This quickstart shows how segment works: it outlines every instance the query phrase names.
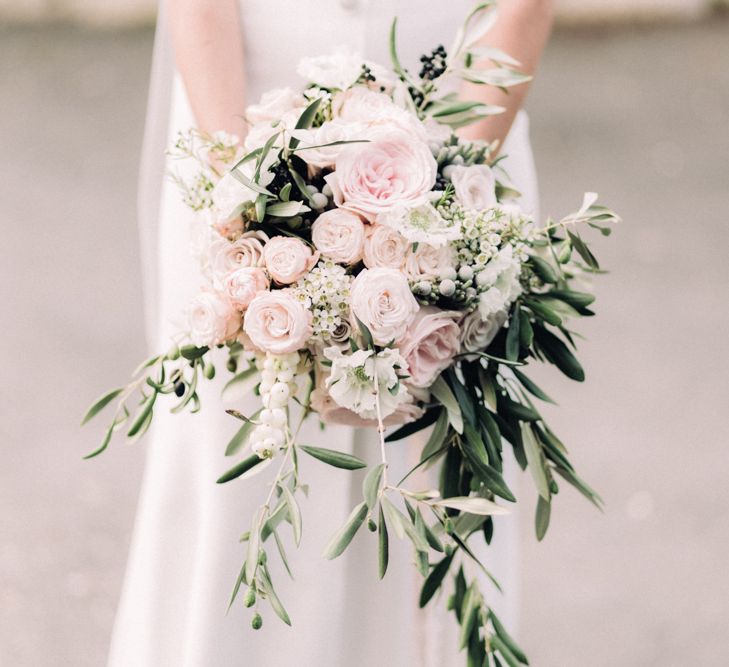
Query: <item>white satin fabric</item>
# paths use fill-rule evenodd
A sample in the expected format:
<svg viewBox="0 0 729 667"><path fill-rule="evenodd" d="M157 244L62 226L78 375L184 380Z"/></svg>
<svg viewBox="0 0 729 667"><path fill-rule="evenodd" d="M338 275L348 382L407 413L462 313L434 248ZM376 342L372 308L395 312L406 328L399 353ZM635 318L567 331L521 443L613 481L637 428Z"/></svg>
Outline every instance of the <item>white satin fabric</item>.
<svg viewBox="0 0 729 667"><path fill-rule="evenodd" d="M376 574L377 548L375 536L363 529L343 556L333 562L321 559L323 547L361 497L361 474L332 469L314 460L301 460L303 479L310 484L309 498L301 500L305 527L298 551L287 541L295 582L288 579L273 548L270 561L276 588L292 619L292 629L282 624L264 601L260 608L265 624L260 632L250 629L250 612L238 601L226 615L228 598L246 552L238 540L264 498L272 472L241 482L217 485L215 479L236 461L224 458L223 449L239 424L224 413L219 394L225 375L223 364L218 364L218 378L200 388L203 410L198 414L171 415L160 408L147 441L148 458L124 586L115 626L109 660L110 667L177 667L290 666L333 667L462 665L465 657L457 652L456 619L445 611L445 598L433 600L425 612L418 609L417 600L422 579L413 567L411 549L391 534L390 569L381 583ZM471 4L470 0L434 4L408 0L389 2L382 0L241 0L249 94L252 101L269 87L298 84L294 67L300 56L327 52L341 44L357 50L367 58L388 64L387 33L392 15L400 16L400 49L406 62L417 68L417 55L449 40ZM188 252L197 219L181 203L174 185L164 180L159 199L159 162L156 156L165 140L194 123L181 81L175 76L168 102L164 36L158 38L140 193L143 251L146 275L150 340L156 350L166 349L179 328L180 314L200 283L198 269ZM489 599L513 630L518 615L517 528L514 515L497 518L494 546L478 550L507 593L504 598L493 590ZM525 209L536 210L537 192L526 116L521 112L508 139L505 165L524 198ZM379 457L374 432L331 426L322 432L314 419L302 431L299 441L350 451L374 464ZM418 453L414 442L401 441L388 445L393 479L410 468ZM254 411L258 399L250 395L234 406L246 414Z"/></svg>

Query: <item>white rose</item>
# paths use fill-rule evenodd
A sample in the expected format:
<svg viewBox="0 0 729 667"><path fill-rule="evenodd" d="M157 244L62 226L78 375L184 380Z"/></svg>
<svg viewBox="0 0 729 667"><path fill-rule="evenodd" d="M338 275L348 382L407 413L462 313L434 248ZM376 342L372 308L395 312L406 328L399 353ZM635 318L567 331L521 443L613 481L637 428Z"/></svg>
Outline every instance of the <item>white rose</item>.
<svg viewBox="0 0 729 667"><path fill-rule="evenodd" d="M350 265L359 261L362 257L365 232L365 226L359 216L343 209L335 208L322 214L317 218L312 227L312 242L322 255L338 263Z"/></svg>
<svg viewBox="0 0 729 667"><path fill-rule="evenodd" d="M245 115L247 121L253 125L263 123L270 123L281 119L286 113L298 108L303 109L306 103L305 98L300 94L287 87L273 89L264 93L257 104L250 105L247 109Z"/></svg>
<svg viewBox="0 0 729 667"><path fill-rule="evenodd" d="M481 211L497 205L495 190L495 179L492 169L486 165L472 165L468 166L456 165L449 169L449 176L455 190L456 199L466 208L470 210Z"/></svg>
<svg viewBox="0 0 729 667"><path fill-rule="evenodd" d="M433 280L448 273L455 267L456 257L455 249L448 245L437 247L424 243L419 243L415 249L410 248L406 256L405 265L405 273L411 281L428 280Z"/></svg>
<svg viewBox="0 0 729 667"><path fill-rule="evenodd" d="M407 241L400 233L388 226L379 224L373 224L367 226L363 252L363 260L366 267L371 268L379 267L399 269L403 266L408 245Z"/></svg>
<svg viewBox="0 0 729 667"><path fill-rule="evenodd" d="M215 345L220 344L235 337L240 328L241 322L240 314L229 300L214 292L203 291L192 300L187 309L187 316L191 341L198 347Z"/></svg>
<svg viewBox="0 0 729 667"><path fill-rule="evenodd" d="M363 59L357 54L342 49L330 55L325 55L302 58L297 65L297 73L309 82L328 89L344 89L354 84L362 72Z"/></svg>
<svg viewBox="0 0 729 667"><path fill-rule="evenodd" d="M505 310L497 310L484 320L478 310L475 310L462 319L460 323L461 333L460 337L462 350L466 352L475 352L485 350L506 322L507 314Z"/></svg>
<svg viewBox="0 0 729 667"><path fill-rule="evenodd" d="M401 272L395 269L381 268L363 269L353 281L350 292L351 306L352 313L369 329L376 344L385 345L402 338L420 308L412 293L407 280ZM353 326L356 330L356 320L353 320Z"/></svg>

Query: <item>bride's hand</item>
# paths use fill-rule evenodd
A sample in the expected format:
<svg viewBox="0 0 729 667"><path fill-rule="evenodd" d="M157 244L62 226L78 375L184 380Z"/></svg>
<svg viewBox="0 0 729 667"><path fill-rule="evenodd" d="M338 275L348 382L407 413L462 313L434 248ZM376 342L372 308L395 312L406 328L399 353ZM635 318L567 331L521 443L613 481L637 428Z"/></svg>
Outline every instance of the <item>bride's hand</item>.
<svg viewBox="0 0 729 667"><path fill-rule="evenodd" d="M245 106L245 73L242 31L237 0L168 0L169 24L175 55L176 66L181 75L198 128L211 134L220 129L242 138L245 133L245 123L242 116Z"/></svg>
<svg viewBox="0 0 729 667"><path fill-rule="evenodd" d="M519 70L530 75L534 74L551 30L553 14L553 0L502 0L498 6L498 17L494 26L484 37L483 43L490 46L498 47L521 63ZM529 87L528 83L515 86L506 93L494 87L464 83L461 92L461 97L468 100L479 101L503 107L506 111L464 128L459 134L465 138L474 139L497 140L501 146L510 129L516 115L523 105Z"/></svg>

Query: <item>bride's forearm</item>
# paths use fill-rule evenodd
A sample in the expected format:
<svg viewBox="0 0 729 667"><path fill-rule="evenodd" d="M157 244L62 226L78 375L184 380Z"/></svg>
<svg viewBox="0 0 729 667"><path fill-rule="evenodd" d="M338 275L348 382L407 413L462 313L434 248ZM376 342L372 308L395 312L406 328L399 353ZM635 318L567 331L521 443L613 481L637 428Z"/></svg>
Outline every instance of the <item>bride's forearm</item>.
<svg viewBox="0 0 729 667"><path fill-rule="evenodd" d="M245 132L245 124L242 118L245 105L245 75L243 41L237 0L168 0L169 25L175 54L176 67L180 73L199 129L209 132L224 130L242 137Z"/></svg>
<svg viewBox="0 0 729 667"><path fill-rule="evenodd" d="M500 48L521 63L519 70L530 75L534 75L551 30L553 15L553 0L500 0L499 5L499 14L495 25L483 40L484 44ZM504 107L507 111L465 128L461 134L466 138L504 141L517 113L524 103L529 84L523 84L513 87L506 93L495 88L466 83L463 87L461 93L464 99L479 101Z"/></svg>

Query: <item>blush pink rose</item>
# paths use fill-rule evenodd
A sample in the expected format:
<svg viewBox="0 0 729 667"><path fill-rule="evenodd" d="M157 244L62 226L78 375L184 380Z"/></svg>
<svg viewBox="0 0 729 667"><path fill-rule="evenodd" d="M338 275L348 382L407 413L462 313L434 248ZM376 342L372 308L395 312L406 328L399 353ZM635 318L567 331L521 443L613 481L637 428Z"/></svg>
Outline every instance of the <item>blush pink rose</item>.
<svg viewBox="0 0 729 667"><path fill-rule="evenodd" d="M218 294L213 292L204 291L197 295L190 303L187 310L187 316L191 340L197 346L213 346L234 338L240 329L241 321L240 314L229 300Z"/></svg>
<svg viewBox="0 0 729 667"><path fill-rule="evenodd" d="M437 247L426 243L419 243L415 249L409 248L405 258L404 269L409 279L413 281L426 280L432 280L446 273L455 267L456 257L456 252L452 246L446 245Z"/></svg>
<svg viewBox="0 0 729 667"><path fill-rule="evenodd" d="M210 244L208 253L210 268L215 279L221 283L230 272L240 268L257 267L262 265L263 250L264 244L268 237L263 232L246 232L233 242L223 239L217 239Z"/></svg>
<svg viewBox="0 0 729 667"><path fill-rule="evenodd" d="M312 241L319 252L324 256L338 263L350 265L359 261L362 257L365 233L365 226L359 216L346 210L335 208L322 214L317 218L312 227Z"/></svg>
<svg viewBox="0 0 729 667"><path fill-rule="evenodd" d="M282 236L275 236L268 241L263 250L263 261L270 276L277 284L286 285L296 282L315 265L318 260L318 253L314 254L308 245L298 238Z"/></svg>
<svg viewBox="0 0 729 667"><path fill-rule="evenodd" d="M371 222L380 214L395 206L414 206L425 201L428 192L432 190L437 174L437 164L427 144L403 132L391 132L368 143L351 145L341 152L337 160L335 171L324 178L332 189L337 206L353 211Z"/></svg>
<svg viewBox="0 0 729 667"><path fill-rule="evenodd" d="M408 245L407 241L399 232L388 226L375 223L367 227L363 251L363 260L366 267L371 268L379 267L399 269L403 266Z"/></svg>
<svg viewBox="0 0 729 667"><path fill-rule="evenodd" d="M369 329L376 344L385 345L402 338L418 312L419 306L411 291L407 280L401 272L395 269L383 268L363 269L352 283L350 291L350 304L352 313ZM353 319L353 328L357 331L357 322Z"/></svg>
<svg viewBox="0 0 729 667"><path fill-rule="evenodd" d="M303 348L312 333L312 316L295 297L285 290L276 290L268 292L261 292L251 302L245 314L243 328L251 342L260 350L274 354L287 354Z"/></svg>
<svg viewBox="0 0 729 667"><path fill-rule="evenodd" d="M410 376L407 383L420 388L429 387L443 370L450 366L461 345L460 337L461 332L457 322L461 314L454 311L445 311L432 307L423 307L418 313L398 346L401 354L408 363L408 372Z"/></svg>
<svg viewBox="0 0 729 667"><path fill-rule="evenodd" d="M264 269L253 267L245 267L233 271L224 279L223 284L226 294L234 306L240 310L245 310L258 293L269 289L269 281Z"/></svg>

